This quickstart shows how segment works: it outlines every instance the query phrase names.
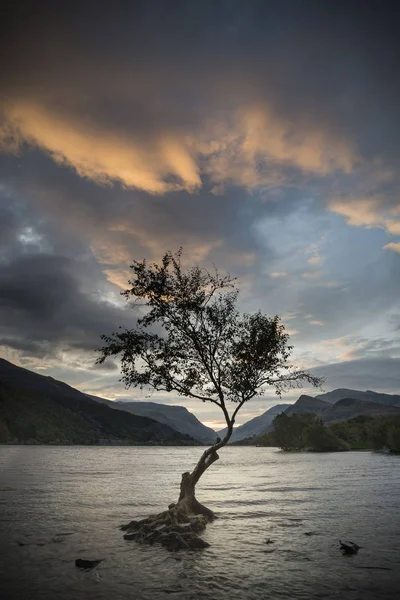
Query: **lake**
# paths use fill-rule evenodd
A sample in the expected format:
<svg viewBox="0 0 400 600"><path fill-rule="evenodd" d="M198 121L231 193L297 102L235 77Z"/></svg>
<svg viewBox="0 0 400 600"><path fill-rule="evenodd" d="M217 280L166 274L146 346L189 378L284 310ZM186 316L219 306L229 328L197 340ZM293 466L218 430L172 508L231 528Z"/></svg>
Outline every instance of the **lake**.
<svg viewBox="0 0 400 600"><path fill-rule="evenodd" d="M363 452L320 454L292 454L269 448L229 447L220 451L220 458L201 479L197 492L198 499L216 512L219 518L207 527L203 536L212 546L202 551L170 553L160 546L146 547L123 540L119 525L135 518L162 511L177 498L181 473L193 467L203 449L196 447L82 447L0 446L1 600L85 599L108 600L154 600L165 598L206 600L227 599L260 600L265 599L393 599L399 597L400 581L400 456ZM338 539L349 539L363 546L356 556L343 556L337 548ZM81 571L73 565L76 558L106 559L92 571ZM266 545L268 537L275 543Z"/></svg>

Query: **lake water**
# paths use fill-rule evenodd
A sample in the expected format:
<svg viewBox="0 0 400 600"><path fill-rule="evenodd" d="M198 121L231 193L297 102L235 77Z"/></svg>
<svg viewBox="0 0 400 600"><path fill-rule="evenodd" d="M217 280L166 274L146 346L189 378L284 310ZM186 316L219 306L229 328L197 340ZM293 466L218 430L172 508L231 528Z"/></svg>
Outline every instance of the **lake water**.
<svg viewBox="0 0 400 600"><path fill-rule="evenodd" d="M221 459L203 476L198 487L197 498L218 513L219 518L207 527L204 537L212 546L204 551L170 553L162 547L145 547L123 540L119 525L132 519L165 510L167 504L177 499L181 473L194 465L202 450L197 447L80 447L2 446L0 450L0 529L1 577L0 596L2 600L90 599L103 600L154 600L165 598L213 600L241 599L245 600L341 598L357 600L400 598L400 457L366 452L319 454L288 454L269 448L233 447L220 450ZM353 540L362 547L357 556L342 556L337 547L339 538ZM106 559L95 569L86 572L75 568L74 561L79 558ZM275 543L265 544L268 537Z"/></svg>

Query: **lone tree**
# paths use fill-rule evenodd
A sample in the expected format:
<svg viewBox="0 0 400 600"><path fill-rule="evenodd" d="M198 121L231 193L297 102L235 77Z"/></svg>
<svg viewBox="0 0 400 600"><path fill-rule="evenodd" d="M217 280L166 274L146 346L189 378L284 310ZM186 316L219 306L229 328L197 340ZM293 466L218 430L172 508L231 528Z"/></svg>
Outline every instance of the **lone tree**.
<svg viewBox="0 0 400 600"><path fill-rule="evenodd" d="M253 398L263 395L266 386L273 387L278 395L289 388L300 387L304 381L314 386L319 386L322 380L302 370L297 370L289 363L292 347L288 344L289 338L278 316L268 317L260 312L252 314L240 314L237 308L238 290L236 279L229 275L221 276L216 269L213 273L197 266L184 270L181 260L182 248L176 253L166 252L160 264L134 261L132 266L133 276L129 282L130 288L121 294L145 306L146 310L133 330L120 330L110 336L102 336L105 344L100 350L99 364L111 356L121 356L122 380L127 387L151 388L158 391L172 392L216 405L223 413L227 426L226 435L204 451L193 471L183 473L178 502L170 507L170 511L186 515L202 514L209 519L213 518L213 512L198 502L195 496L195 487L202 475L219 457L218 450L226 445L231 437L236 418L242 406Z"/></svg>

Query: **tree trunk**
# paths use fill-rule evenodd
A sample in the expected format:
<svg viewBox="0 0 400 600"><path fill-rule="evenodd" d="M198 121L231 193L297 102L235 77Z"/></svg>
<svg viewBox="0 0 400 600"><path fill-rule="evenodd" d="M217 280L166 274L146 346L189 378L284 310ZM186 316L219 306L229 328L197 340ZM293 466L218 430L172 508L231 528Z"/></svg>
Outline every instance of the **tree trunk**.
<svg viewBox="0 0 400 600"><path fill-rule="evenodd" d="M180 489L180 495L177 503L173 508L185 514L201 514L211 520L215 517L213 512L198 501L195 496L195 487L203 473L215 462L219 459L218 450L227 444L232 434L233 426L228 427L228 431L223 440L218 442L206 450L202 455L192 473L186 472L182 474Z"/></svg>
<svg viewBox="0 0 400 600"><path fill-rule="evenodd" d="M127 540L134 539L138 542L152 544L157 541L171 550L204 548L210 545L198 537L198 533L204 530L207 522L216 517L212 511L196 500L195 493L195 487L203 473L219 458L217 450L226 445L232 434L234 418L229 422L228 431L225 437L209 448L203 453L192 473L188 472L183 473L182 477L178 502L170 505L166 511L139 521L132 521L120 528L127 533L123 536Z"/></svg>

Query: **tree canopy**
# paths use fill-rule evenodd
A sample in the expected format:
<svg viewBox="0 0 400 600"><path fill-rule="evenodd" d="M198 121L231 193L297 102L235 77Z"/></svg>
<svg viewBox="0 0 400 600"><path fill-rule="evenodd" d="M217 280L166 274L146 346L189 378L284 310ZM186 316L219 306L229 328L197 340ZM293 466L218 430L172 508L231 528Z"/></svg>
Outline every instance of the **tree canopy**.
<svg viewBox="0 0 400 600"><path fill-rule="evenodd" d="M160 264L135 261L131 264L132 278L128 282L130 287L122 293L127 299L140 306L142 311L135 329L123 329L102 338L104 342L98 362L102 362L109 356L121 356L122 380L127 387L153 388L158 391L174 392L181 396L190 397L215 404L223 411L228 427L227 442L231 434L236 415L242 406L253 398L264 394L266 388L272 387L278 395L287 389L301 386L303 382L316 386L321 384L320 379L303 370L296 369L289 361L292 351L288 335L278 316L269 317L259 311L252 314L240 313L237 307L239 291L237 280L229 275L220 275L216 268L211 272L196 266L185 269L182 263L182 249L175 253L166 252ZM231 402L234 406L231 415L228 407Z"/></svg>

